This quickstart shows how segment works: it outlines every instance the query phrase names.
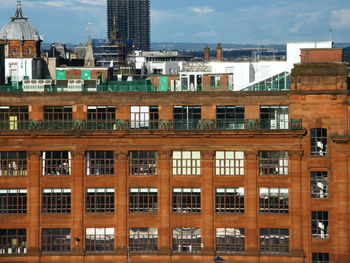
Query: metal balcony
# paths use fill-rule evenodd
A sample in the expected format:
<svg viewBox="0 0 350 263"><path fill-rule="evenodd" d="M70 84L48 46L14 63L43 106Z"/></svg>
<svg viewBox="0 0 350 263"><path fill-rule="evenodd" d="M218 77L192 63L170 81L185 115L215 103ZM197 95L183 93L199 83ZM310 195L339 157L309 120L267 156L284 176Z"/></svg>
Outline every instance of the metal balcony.
<svg viewBox="0 0 350 263"><path fill-rule="evenodd" d="M25 130L32 131L61 131L75 130L86 131L126 131L130 132L137 131L144 131L148 130L153 131L272 131L295 130L302 130L302 120L298 119L290 119L292 120L276 122L269 120L155 120L141 121L119 120L71 120L39 121L31 120L19 121L13 120L0 121L0 131L14 131L18 130L25 131Z"/></svg>

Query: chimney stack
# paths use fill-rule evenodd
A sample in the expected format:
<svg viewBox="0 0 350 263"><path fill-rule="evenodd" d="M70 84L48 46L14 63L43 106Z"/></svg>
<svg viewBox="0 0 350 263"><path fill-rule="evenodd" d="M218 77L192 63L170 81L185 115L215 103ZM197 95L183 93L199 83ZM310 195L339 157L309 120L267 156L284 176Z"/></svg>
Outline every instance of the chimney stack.
<svg viewBox="0 0 350 263"><path fill-rule="evenodd" d="M222 61L223 59L223 55L222 44L220 43L218 43L216 53L216 60L218 61Z"/></svg>
<svg viewBox="0 0 350 263"><path fill-rule="evenodd" d="M207 45L204 49L204 61L209 61L210 59L210 49Z"/></svg>

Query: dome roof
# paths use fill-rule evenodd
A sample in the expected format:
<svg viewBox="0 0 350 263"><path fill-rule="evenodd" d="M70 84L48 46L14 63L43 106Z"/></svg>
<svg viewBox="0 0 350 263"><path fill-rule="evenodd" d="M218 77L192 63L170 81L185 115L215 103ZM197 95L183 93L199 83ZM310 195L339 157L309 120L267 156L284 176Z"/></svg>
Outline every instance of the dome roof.
<svg viewBox="0 0 350 263"><path fill-rule="evenodd" d="M34 25L28 22L27 21L28 18L23 15L23 12L21 6L21 0L17 0L17 7L15 15L11 18L13 20L4 26L3 26L0 31L0 40L31 40L40 41L41 37L38 32Z"/></svg>

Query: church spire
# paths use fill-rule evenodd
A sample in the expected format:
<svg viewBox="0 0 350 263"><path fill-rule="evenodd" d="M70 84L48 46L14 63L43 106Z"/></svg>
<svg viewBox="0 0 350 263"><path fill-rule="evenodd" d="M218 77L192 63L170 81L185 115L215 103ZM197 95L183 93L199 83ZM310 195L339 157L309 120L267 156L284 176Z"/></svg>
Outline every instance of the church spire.
<svg viewBox="0 0 350 263"><path fill-rule="evenodd" d="M24 19L27 20L27 16L26 18L23 14L21 3L21 0L17 0L17 6L15 14L12 18L12 21L20 19Z"/></svg>

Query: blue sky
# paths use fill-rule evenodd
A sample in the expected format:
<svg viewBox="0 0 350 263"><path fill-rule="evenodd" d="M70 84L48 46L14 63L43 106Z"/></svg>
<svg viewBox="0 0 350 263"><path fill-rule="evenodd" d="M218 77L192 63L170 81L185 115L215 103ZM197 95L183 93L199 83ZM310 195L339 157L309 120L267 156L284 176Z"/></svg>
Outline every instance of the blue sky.
<svg viewBox="0 0 350 263"><path fill-rule="evenodd" d="M329 29L333 27L332 38L335 42L350 42L350 0L178 0L174 1L164 0L151 0L151 36L152 42L176 42L215 43L219 42L237 44L267 44L271 43L282 44L288 41L312 41L329 40ZM87 37L87 23L91 22L93 26L93 38L106 38L106 0L22 0L24 13L44 37L44 42L60 41L74 43L86 41ZM0 26L8 22L14 13L16 5L16 0L0 0Z"/></svg>

